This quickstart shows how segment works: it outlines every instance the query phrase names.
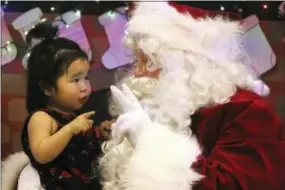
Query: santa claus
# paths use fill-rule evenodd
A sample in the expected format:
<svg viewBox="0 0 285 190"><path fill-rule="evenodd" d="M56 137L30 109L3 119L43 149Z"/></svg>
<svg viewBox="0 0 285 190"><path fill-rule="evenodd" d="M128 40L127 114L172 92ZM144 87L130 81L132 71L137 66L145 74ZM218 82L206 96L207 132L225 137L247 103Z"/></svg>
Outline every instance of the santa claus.
<svg viewBox="0 0 285 190"><path fill-rule="evenodd" d="M236 22L220 17L194 19L191 15L181 14L166 2L140 2L135 8L127 25L125 40L126 45L134 50L139 59L135 71L135 75L123 79L119 88L112 85L111 89L116 106L111 109L114 113L119 113L119 117L112 128L112 139L103 145L104 155L100 161L100 166L104 190L190 190L238 189L247 190L281 190L285 188L285 129L283 124L263 98L254 92L254 83L255 79L248 71L244 52L239 41L240 37L243 33L243 28Z"/></svg>

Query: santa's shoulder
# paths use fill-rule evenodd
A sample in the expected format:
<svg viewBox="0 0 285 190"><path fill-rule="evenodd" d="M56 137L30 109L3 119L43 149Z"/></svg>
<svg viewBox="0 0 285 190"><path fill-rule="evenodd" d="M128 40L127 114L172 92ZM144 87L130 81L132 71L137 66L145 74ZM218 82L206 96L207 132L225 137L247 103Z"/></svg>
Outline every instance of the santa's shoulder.
<svg viewBox="0 0 285 190"><path fill-rule="evenodd" d="M253 92L241 89L239 89L230 99L228 102L200 109L193 117L198 116L198 118L205 120L212 120L208 118L222 118L223 122L228 122L232 121L236 118L243 116L249 116L253 119L257 119L262 116L265 117L270 118L273 120L280 120L280 119L275 112L272 107L266 99Z"/></svg>

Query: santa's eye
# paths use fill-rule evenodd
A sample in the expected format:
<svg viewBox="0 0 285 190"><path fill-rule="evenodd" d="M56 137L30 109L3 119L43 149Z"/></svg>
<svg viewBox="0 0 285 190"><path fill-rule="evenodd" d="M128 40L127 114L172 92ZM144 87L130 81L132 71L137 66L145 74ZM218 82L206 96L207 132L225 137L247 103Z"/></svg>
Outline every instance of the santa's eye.
<svg viewBox="0 0 285 190"><path fill-rule="evenodd" d="M148 71L150 71L151 72L156 70L157 68L156 64L150 61L148 61L146 65L147 72Z"/></svg>

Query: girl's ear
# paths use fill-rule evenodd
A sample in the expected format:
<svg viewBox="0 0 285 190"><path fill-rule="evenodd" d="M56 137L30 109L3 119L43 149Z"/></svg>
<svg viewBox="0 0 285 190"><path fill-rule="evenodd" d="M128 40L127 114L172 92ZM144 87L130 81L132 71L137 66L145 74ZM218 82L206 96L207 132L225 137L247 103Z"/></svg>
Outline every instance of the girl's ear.
<svg viewBox="0 0 285 190"><path fill-rule="evenodd" d="M43 89L44 94L47 96L52 96L52 90L50 89Z"/></svg>
<svg viewBox="0 0 285 190"><path fill-rule="evenodd" d="M39 82L40 87L46 96L52 96L54 91L52 87L47 87L49 86L43 83L44 82Z"/></svg>

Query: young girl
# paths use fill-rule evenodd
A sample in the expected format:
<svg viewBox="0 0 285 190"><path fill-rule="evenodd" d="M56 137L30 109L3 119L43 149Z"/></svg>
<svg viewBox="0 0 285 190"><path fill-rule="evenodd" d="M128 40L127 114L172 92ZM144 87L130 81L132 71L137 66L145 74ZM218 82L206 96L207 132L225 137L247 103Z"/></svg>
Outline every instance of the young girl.
<svg viewBox="0 0 285 190"><path fill-rule="evenodd" d="M87 101L91 91L90 82L88 77L89 67L90 67L87 56L75 42L64 38L57 37L58 29L49 23L41 23L29 32L26 39L28 44L38 43L32 48L28 63L27 100L27 108L29 115L24 124L22 135L22 143L23 149L30 159L33 167L38 171L43 188L50 190L62 189L66 190L89 189L95 190L100 188L97 170L94 171L100 151L100 143L94 135L94 130L91 130L93 122L90 117L96 113L93 111L82 114L78 116L76 113L83 105Z"/></svg>

